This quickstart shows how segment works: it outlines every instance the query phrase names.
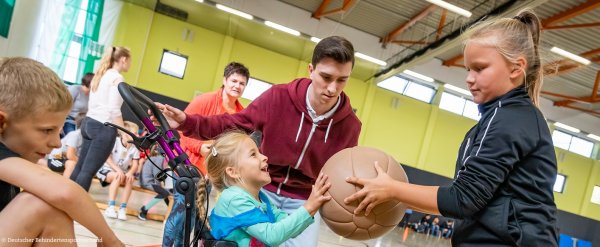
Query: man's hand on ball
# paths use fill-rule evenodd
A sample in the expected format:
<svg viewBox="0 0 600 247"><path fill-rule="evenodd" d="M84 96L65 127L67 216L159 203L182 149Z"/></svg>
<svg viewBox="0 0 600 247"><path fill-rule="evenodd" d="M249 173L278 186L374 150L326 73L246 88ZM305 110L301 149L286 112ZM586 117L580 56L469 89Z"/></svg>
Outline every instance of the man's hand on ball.
<svg viewBox="0 0 600 247"><path fill-rule="evenodd" d="M363 188L355 193L344 199L344 203L348 204L354 201L360 201L359 206L355 209L354 214L358 214L364 210L365 212L365 216L368 216L375 206L379 204L393 199L392 191L396 181L393 179L379 166L377 160L374 165L378 175L373 179L365 179L354 177L350 177L346 178L346 182L347 182Z"/></svg>

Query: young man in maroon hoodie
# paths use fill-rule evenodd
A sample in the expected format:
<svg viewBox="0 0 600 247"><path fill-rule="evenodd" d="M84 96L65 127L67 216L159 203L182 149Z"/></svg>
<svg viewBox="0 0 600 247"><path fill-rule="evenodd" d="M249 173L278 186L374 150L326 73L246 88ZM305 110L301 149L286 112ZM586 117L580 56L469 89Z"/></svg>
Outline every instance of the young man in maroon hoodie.
<svg viewBox="0 0 600 247"><path fill-rule="evenodd" d="M261 152L268 157L269 171L272 178L272 183L264 187L265 192L273 203L284 211L289 213L302 206L309 195L316 178L327 159L340 150L357 145L362 123L354 113L348 97L343 91L350 76L354 63L354 50L352 44L343 37L333 36L321 40L314 49L311 63L308 67L310 78L302 78L296 79L287 84L275 85L265 92L240 113L206 117L198 115L188 115L177 109L167 105L157 104L167 118L171 127L179 129L187 136L202 139L211 139L228 130L239 129L249 132L256 130L262 131ZM286 242L283 246L317 246L320 216L315 214L315 222L299 236Z"/></svg>

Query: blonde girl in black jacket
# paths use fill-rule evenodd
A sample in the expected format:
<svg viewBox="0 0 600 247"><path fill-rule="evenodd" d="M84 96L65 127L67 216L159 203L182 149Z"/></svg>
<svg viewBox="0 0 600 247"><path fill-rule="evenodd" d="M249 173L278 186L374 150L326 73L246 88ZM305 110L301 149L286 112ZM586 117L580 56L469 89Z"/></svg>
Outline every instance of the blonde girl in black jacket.
<svg viewBox="0 0 600 247"><path fill-rule="evenodd" d="M459 150L456 177L452 184L445 186L423 186L404 183L393 180L381 171L376 179L347 178L348 182L364 186L362 190L345 199L346 203L363 198L355 212L369 214L374 206L388 200L399 200L420 211L459 219L456 223L452 244L456 246L557 246L558 237L555 205L552 189L557 173L555 153L550 132L543 116L538 108L539 94L542 84L542 70L538 50L540 30L540 22L537 16L529 11L523 11L513 18L503 18L482 22L471 29L464 49L464 61L468 74L466 81L482 116L479 122L467 134Z"/></svg>

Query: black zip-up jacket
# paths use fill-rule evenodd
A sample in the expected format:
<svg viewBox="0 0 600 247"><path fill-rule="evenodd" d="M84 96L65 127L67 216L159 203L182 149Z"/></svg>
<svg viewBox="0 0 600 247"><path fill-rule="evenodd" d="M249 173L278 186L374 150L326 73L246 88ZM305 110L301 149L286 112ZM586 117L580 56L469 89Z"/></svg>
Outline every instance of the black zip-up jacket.
<svg viewBox="0 0 600 247"><path fill-rule="evenodd" d="M442 215L458 219L452 241L453 246L558 246L558 237L556 211L553 194L553 187L557 172L556 158L552 140L546 121L540 111L533 105L524 87L519 87L498 98L478 106L482 116L480 120L466 135L458 153L456 178L451 185L439 187L437 198L439 210Z"/></svg>

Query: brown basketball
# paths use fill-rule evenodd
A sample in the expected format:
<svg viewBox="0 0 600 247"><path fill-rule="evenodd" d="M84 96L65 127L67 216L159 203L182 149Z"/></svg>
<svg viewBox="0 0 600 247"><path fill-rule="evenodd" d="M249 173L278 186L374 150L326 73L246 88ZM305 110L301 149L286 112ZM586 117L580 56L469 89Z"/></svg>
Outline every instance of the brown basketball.
<svg viewBox="0 0 600 247"><path fill-rule="evenodd" d="M329 180L331 187L328 192L333 199L324 204L320 211L323 221L337 234L348 239L361 240L372 239L381 236L395 228L401 220L407 207L398 201L390 201L377 205L368 216L364 216L364 211L355 216L353 212L358 205L358 200L347 205L343 202L345 198L358 191L360 188L346 182L344 178L352 176L369 179L378 176L373 163L377 160L379 165L389 176L399 181L408 182L407 176L403 169L392 157L381 151L373 148L356 146L358 147L349 148L342 150L334 155L327 161L322 169L323 173L329 176Z"/></svg>

